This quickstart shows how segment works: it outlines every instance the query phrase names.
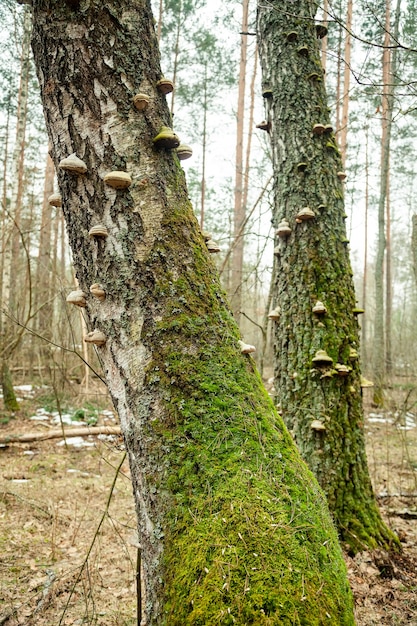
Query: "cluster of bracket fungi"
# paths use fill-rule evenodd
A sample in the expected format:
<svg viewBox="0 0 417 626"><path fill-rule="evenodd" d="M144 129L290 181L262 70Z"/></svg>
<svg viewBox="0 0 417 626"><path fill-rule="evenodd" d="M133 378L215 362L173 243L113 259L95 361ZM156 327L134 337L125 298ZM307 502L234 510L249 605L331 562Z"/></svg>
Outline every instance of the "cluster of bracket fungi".
<svg viewBox="0 0 417 626"><path fill-rule="evenodd" d="M351 364L335 363L325 350L319 349L312 359L313 372L320 372L322 378L330 378L334 376L345 377L349 375L352 370ZM323 137L324 145L330 150L339 152L334 137L334 129L330 123L318 123L312 124L312 137ZM276 233L279 242L274 251L276 256L281 256L282 248L294 230L289 220L284 217L277 226ZM301 207L295 216L295 224L300 224L314 220L321 211L326 209L325 205L321 205L313 210L310 206ZM297 45L297 54L306 58L310 57L308 46L299 44L299 34L296 30L288 32L285 36L288 43ZM312 314L318 321L319 325L323 325L322 318L327 315L326 305L318 299L312 307ZM266 102L268 111L272 100L274 96L274 92L269 83L263 83L262 95ZM269 311L268 318L274 322L280 321L281 307L277 305ZM296 166L297 173L303 176L308 173L309 163L305 160L301 160ZM327 27L319 22L316 26L316 36L320 40L327 35ZM257 128L270 133L272 124L268 114L267 119L256 125ZM326 430L325 424L320 420L315 419L311 424L311 429L318 431ZM321 82L323 73L318 70L308 75L308 79L315 82ZM348 359L350 363L358 358L357 350L350 346ZM346 172L338 171L336 176L343 183L346 179ZM352 311L355 316L364 313L364 309L356 308ZM349 242L345 237L340 240L343 245L347 246ZM322 109L317 105L316 109L319 113Z"/></svg>
<svg viewBox="0 0 417 626"><path fill-rule="evenodd" d="M159 132L153 139L153 144L157 149L174 150L181 161L192 157L192 150L190 146L181 143L178 137L172 129L166 126L162 126ZM106 174L103 179L104 184L118 190L124 190L130 187L133 183L130 173L120 170L114 170ZM72 175L84 175L88 169L86 163L73 153L59 162L60 169ZM79 307L87 307L87 294L81 290L73 290L66 298L67 302ZM105 346L107 339L106 335L98 329L94 329L84 337L84 341L99 346ZM109 235L107 227L102 224L94 224L89 231L89 237L96 240L105 240ZM148 94L138 93L132 99L134 108L141 112L145 111L149 105L151 98ZM169 94L174 88L172 81L164 77L155 84L158 92L163 95ZM95 283L90 286L90 294L102 303L106 298L106 289L99 283ZM50 205L56 207L62 207L62 198L60 193L54 193L47 198ZM219 252L220 248L212 239L210 235L204 237L209 253Z"/></svg>

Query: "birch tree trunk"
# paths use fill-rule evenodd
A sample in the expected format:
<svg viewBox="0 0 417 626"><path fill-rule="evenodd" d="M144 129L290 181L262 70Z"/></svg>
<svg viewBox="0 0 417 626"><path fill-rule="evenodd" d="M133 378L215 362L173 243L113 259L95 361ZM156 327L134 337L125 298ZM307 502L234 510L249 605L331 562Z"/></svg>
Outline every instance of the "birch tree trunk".
<svg viewBox="0 0 417 626"><path fill-rule="evenodd" d="M324 497L300 457L261 384L251 357L240 352L238 330L227 305L188 198L184 175L174 151L154 146L153 140L169 119L169 109L155 85L161 76L157 43L149 2L133 0L81 3L79 10L57 0L34 0L33 46L47 124L78 281L86 295L88 326L104 333L107 343L97 348L112 398L119 414L130 462L142 553L145 600L145 625L260 624L353 624L352 603L343 562ZM58 168L60 160L75 152L87 165L87 173L74 176ZM133 181L129 189L116 190L104 184L104 176L112 170L128 172ZM137 91L150 94L150 105L141 113L132 106L132 98ZM90 238L89 229L100 222L109 230L106 239ZM104 302L93 298L88 288L98 281L107 293Z"/></svg>
<svg viewBox="0 0 417 626"><path fill-rule="evenodd" d="M285 421L295 437L300 449L325 491L342 539L352 552L379 545L388 546L395 538L382 521L373 493L367 466L364 441L360 372L358 359L359 341L355 297L344 220L343 184L340 179L342 162L329 121L325 89L322 81L317 79L321 69L314 19L315 5L308 0L299 1L296 11L291 0L258 6L259 47L264 81L270 85L268 102L272 126L271 133L275 186L274 222L277 229L277 265L274 302L281 308L281 315L275 326L275 385Z"/></svg>

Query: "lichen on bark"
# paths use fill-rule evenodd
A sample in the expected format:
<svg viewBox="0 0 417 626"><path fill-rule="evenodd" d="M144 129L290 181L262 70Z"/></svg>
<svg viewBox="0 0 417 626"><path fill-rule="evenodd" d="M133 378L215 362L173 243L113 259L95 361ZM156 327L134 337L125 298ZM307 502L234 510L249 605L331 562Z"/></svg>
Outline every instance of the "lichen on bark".
<svg viewBox="0 0 417 626"><path fill-rule="evenodd" d="M289 0L258 5L258 37L264 84L269 90L266 106L270 124L275 185L275 203L273 220L276 228L283 218L288 220L292 233L286 238L277 238L277 257L273 304L281 307L281 315L275 326L275 377L278 403L285 421L305 458L324 490L344 544L352 552L375 546L399 546L398 541L382 521L372 488L367 466L364 441L360 370L358 355L359 340L355 298L344 219L343 168L330 120L325 88L323 80L311 80L312 75L323 76L316 36L315 19L316 4L308 0L295 3ZM296 217L304 207L309 207L316 216L308 222ZM332 360L330 364L316 364L313 359L323 349ZM327 307L324 315L316 315L312 309L319 300ZM288 38L288 32L296 33L298 37Z"/></svg>
<svg viewBox="0 0 417 626"><path fill-rule="evenodd" d="M54 0L34 0L33 46L55 164L74 150L87 164L87 174L76 177L57 171L78 282L87 296L88 325L105 333L108 342L97 349L121 424L129 456L142 553L146 605L144 620L147 625L254 624L353 624L352 601L337 537L322 492L298 453L262 385L251 358L241 354L237 343L239 336L190 204L180 163L173 151L155 149L152 140L162 125L170 124L165 98L155 88L161 74L150 5L135 0L81 3L77 12ZM130 172L133 182L129 190L112 191L102 181L106 172L119 168ZM150 94L150 105L143 113L133 109L132 98L137 91ZM96 222L104 223L110 235L104 240L94 240L87 233ZM107 297L102 303L88 294L91 283L102 283Z"/></svg>

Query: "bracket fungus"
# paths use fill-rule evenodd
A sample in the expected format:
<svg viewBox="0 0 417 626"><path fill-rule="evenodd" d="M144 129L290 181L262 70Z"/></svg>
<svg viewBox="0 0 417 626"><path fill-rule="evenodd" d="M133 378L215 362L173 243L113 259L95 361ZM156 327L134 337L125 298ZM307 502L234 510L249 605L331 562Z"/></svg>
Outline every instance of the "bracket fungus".
<svg viewBox="0 0 417 626"><path fill-rule="evenodd" d="M52 206L57 207L62 207L62 198L60 193L54 193L50 195L48 199L48 203Z"/></svg>
<svg viewBox="0 0 417 626"><path fill-rule="evenodd" d="M256 125L256 128L262 130L267 131L265 132L270 132L271 128L271 124L269 121L263 120L262 122Z"/></svg>
<svg viewBox="0 0 417 626"><path fill-rule="evenodd" d="M307 46L305 45L303 45L298 48L297 53L301 56L305 58L307 58L309 55L309 50Z"/></svg>
<svg viewBox="0 0 417 626"><path fill-rule="evenodd" d="M256 352L256 350L255 346L248 344L247 344L241 340L240 341L239 339L238 344L241 350L242 354L248 354Z"/></svg>
<svg viewBox="0 0 417 626"><path fill-rule="evenodd" d="M292 230L289 225L289 222L285 219L283 219L278 225L278 227L276 233L280 238L285 238L289 236L291 234Z"/></svg>
<svg viewBox="0 0 417 626"><path fill-rule="evenodd" d="M312 312L316 315L321 316L326 314L327 313L327 309L323 302L319 301L317 301L314 306L313 305Z"/></svg>
<svg viewBox="0 0 417 626"><path fill-rule="evenodd" d="M267 99L271 99L273 96L273 92L269 84L265 84L262 89L262 94L263 98Z"/></svg>
<svg viewBox="0 0 417 626"><path fill-rule="evenodd" d="M193 153L191 147L185 144L180 144L177 148L176 150L179 160L185 160L191 157Z"/></svg>
<svg viewBox="0 0 417 626"><path fill-rule="evenodd" d="M322 77L319 73L315 72L313 72L309 74L307 78L312 81L315 82L320 82L322 81Z"/></svg>
<svg viewBox="0 0 417 626"><path fill-rule="evenodd" d="M316 352L315 355L312 360L313 365L317 367L325 366L329 366L333 364L333 359L327 354L325 350L321 349Z"/></svg>
<svg viewBox="0 0 417 626"><path fill-rule="evenodd" d="M280 318L280 316L281 310L279 306L276 306L274 309L270 310L268 314L268 318L274 321L278 321Z"/></svg>
<svg viewBox="0 0 417 626"><path fill-rule="evenodd" d="M339 179L339 180L343 181L347 178L347 174L345 172L341 171L339 171L338 173L337 171L337 176Z"/></svg>
<svg viewBox="0 0 417 626"><path fill-rule="evenodd" d="M296 218L296 222L300 223L302 222L311 220L315 218L315 214L311 208L309 207L304 207L297 213Z"/></svg>
<svg viewBox="0 0 417 626"><path fill-rule="evenodd" d="M161 94L166 95L174 91L174 86L173 82L169 79L168 79L164 77L157 81L156 85L157 89Z"/></svg>
<svg viewBox="0 0 417 626"><path fill-rule="evenodd" d="M84 337L84 341L87 343L92 343L98 346L102 346L106 343L107 339L106 335L101 331L94 329L94 330L90 332L85 336Z"/></svg>
<svg viewBox="0 0 417 626"><path fill-rule="evenodd" d="M211 239L212 239L212 234L210 232L206 231L203 230L202 233L203 239L204 237L205 242Z"/></svg>
<svg viewBox="0 0 417 626"><path fill-rule="evenodd" d="M308 163L306 162L301 162L297 164L297 171L300 173L305 173L308 167Z"/></svg>
<svg viewBox="0 0 417 626"><path fill-rule="evenodd" d="M103 179L105 184L112 187L116 189L123 189L127 188L132 184L132 180L130 174L126 172L122 171L111 171L105 175Z"/></svg>
<svg viewBox="0 0 417 626"><path fill-rule="evenodd" d="M359 355L356 349L351 347L350 346L349 353L349 359L353 361L353 360L357 360L359 357Z"/></svg>
<svg viewBox="0 0 417 626"><path fill-rule="evenodd" d="M353 309L353 314L356 316L360 315L365 313L365 310L362 308L357 307Z"/></svg>
<svg viewBox="0 0 417 626"><path fill-rule="evenodd" d="M326 427L324 423L320 420L316 419L311 422L310 427L312 430L319 431L325 431L326 429Z"/></svg>
<svg viewBox="0 0 417 626"><path fill-rule="evenodd" d="M287 42L293 42L297 41L298 37L298 33L295 31L291 31L287 33L286 38Z"/></svg>
<svg viewBox="0 0 417 626"><path fill-rule="evenodd" d="M89 235L91 238L96 237L100 238L104 238L108 237L108 232L107 228L103 225L99 224L92 227L89 232Z"/></svg>
<svg viewBox="0 0 417 626"><path fill-rule="evenodd" d="M135 107L138 111L142 111L146 109L148 106L150 101L150 97L146 94L142 93L137 93L133 98L133 103Z"/></svg>
<svg viewBox="0 0 417 626"><path fill-rule="evenodd" d="M217 243L214 240L210 239L206 241L206 243L207 249L209 253L214 254L212 253L217 253L221 251L221 249Z"/></svg>
<svg viewBox="0 0 417 626"><path fill-rule="evenodd" d="M178 137L171 128L166 126L162 126L158 134L154 137L153 141L154 145L158 148L172 149L176 148L180 145L180 141Z"/></svg>
<svg viewBox="0 0 417 626"><path fill-rule="evenodd" d="M325 126L323 124L319 123L315 124L314 123L312 131L314 135L321 135L323 134L325 130Z"/></svg>
<svg viewBox="0 0 417 626"><path fill-rule="evenodd" d="M337 363L336 362L335 369L338 375L342 377L346 376L352 371L351 368L343 364Z"/></svg>
<svg viewBox="0 0 417 626"><path fill-rule="evenodd" d="M85 307L86 305L86 294L81 290L74 290L67 295L66 301L71 304L81 307Z"/></svg>
<svg viewBox="0 0 417 626"><path fill-rule="evenodd" d="M369 388L374 387L374 383L371 381L362 376L361 375L360 384L361 388Z"/></svg>
<svg viewBox="0 0 417 626"><path fill-rule="evenodd" d="M315 28L316 30L316 35L318 39L322 39L328 34L328 30L326 26L323 24L316 24Z"/></svg>
<svg viewBox="0 0 417 626"><path fill-rule="evenodd" d="M95 283L90 286L90 293L96 298L101 301L104 301L106 297L106 293L101 284L97 283Z"/></svg>
<svg viewBox="0 0 417 626"><path fill-rule="evenodd" d="M324 133L329 134L333 133L333 126L330 124L326 124L324 129Z"/></svg>
<svg viewBox="0 0 417 626"><path fill-rule="evenodd" d="M65 158L61 160L58 166L61 169L70 173L79 174L83 174L87 172L87 166L84 161L77 157L76 153L72 153L72 154Z"/></svg>

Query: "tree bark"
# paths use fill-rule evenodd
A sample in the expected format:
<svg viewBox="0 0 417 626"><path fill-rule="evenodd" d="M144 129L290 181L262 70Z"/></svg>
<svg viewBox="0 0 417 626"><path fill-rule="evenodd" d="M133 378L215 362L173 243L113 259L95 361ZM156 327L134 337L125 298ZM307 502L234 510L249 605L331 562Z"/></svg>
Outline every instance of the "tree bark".
<svg viewBox="0 0 417 626"><path fill-rule="evenodd" d="M244 237L241 231L241 226L245 219L246 209L243 203L244 172L243 157L244 125L246 73L247 69L247 34L241 34L237 113L235 177L234 204L233 238L236 243L233 249L231 260L231 268L230 295L232 310L235 317L239 324L240 317L242 290ZM247 33L248 29L248 20L249 0L243 0L242 5L242 20L241 33Z"/></svg>
<svg viewBox="0 0 417 626"><path fill-rule="evenodd" d="M383 392L386 370L386 350L384 292L384 265L386 249L386 226L387 194L389 178L389 160L392 126L397 56L396 49L390 51L391 35L390 0L386 0L385 27L384 49L382 58L383 68L382 125L381 152L381 165L380 186L378 208L378 243L375 267L375 310L374 333L373 366L375 388L374 389L374 403L378 406L382 406L384 401ZM400 10L401 0L397 0L394 24L392 36L394 41L398 41Z"/></svg>
<svg viewBox="0 0 417 626"><path fill-rule="evenodd" d="M258 11L258 35L264 83L269 83L272 97L268 100L272 125L271 135L275 185L275 201L274 222L276 227L285 217L292 231L287 238L276 237L278 249L274 302L281 307L281 317L275 324L275 385L285 421L295 437L301 451L324 489L344 543L353 552L378 545L387 546L396 539L382 521L371 486L365 452L360 380L358 323L355 314L356 304L345 229L343 185L338 176L343 164L331 131L319 135L312 131L315 124L330 125L324 84L315 78L321 68L314 21L313 2L299 1L296 11L291 0L266 6L261 2ZM310 207L316 216L304 222L297 216L303 207ZM317 301L324 303L326 310L320 314L312 311ZM329 362L320 362L320 350L326 351ZM289 31L297 34L288 40Z"/></svg>
<svg viewBox="0 0 417 626"><path fill-rule="evenodd" d="M347 146L348 119L349 113L350 83L350 78L351 70L350 66L351 62L351 56L352 38L351 34L353 14L353 0L348 0L346 22L345 38L344 61L342 111L341 123L339 137L339 143L341 154L343 169L346 164Z"/></svg>
<svg viewBox="0 0 417 626"><path fill-rule="evenodd" d="M34 0L33 47L55 165L74 151L87 163L87 174L76 176L57 170L64 211L78 282L86 295L88 326L103 331L108 341L97 349L120 421L129 456L141 544L145 597L144 623L148 625L259 624L323 623L353 624L352 605L343 562L324 499L263 390L251 357L240 353L238 329L227 306L188 197L181 164L172 150L155 148L152 141L163 125L168 125L169 111L164 97L155 88L160 75L159 56L149 3L138 0L109 0L104 4L94 0L77 11L57 0ZM129 171L133 182L128 190L113 190L102 179L111 170ZM151 99L149 108L139 113L131 104L136 92L147 92ZM109 234L105 240L93 240L87 231L98 222L105 224ZM107 298L101 302L91 296L88 288L97 281L103 285Z"/></svg>
<svg viewBox="0 0 417 626"><path fill-rule="evenodd" d="M37 323L36 328L39 333L47 338L51 339L52 335L51 319L53 314L51 284L51 246L52 224L52 207L49 202L49 198L53 192L54 185L55 169L51 158L48 154L45 171L44 188L39 241L39 250L36 270L34 300L34 304L35 310L39 310L36 321Z"/></svg>

